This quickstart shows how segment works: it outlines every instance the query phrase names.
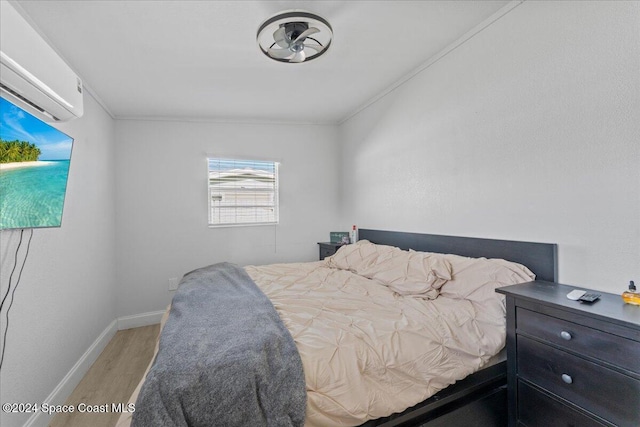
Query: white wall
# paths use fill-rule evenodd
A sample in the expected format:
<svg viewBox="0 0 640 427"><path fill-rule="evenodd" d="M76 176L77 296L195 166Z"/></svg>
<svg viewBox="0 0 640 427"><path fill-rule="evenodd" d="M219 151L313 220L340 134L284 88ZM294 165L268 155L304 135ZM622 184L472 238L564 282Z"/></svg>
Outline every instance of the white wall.
<svg viewBox="0 0 640 427"><path fill-rule="evenodd" d="M61 228L35 230L28 257L9 317L9 326L4 363L0 375L0 402L20 402L43 403L50 394L96 339L114 320L116 311L115 278L115 181L113 176L114 146L114 122L88 94L85 98L85 113L82 119L55 126L75 139L74 143ZM20 231L1 231L0 236L0 267L2 296L6 291ZM0 412L0 424L4 427L23 425L31 414L14 415ZM2 334L6 327L4 307L2 314ZM21 250L19 260L25 255Z"/></svg>
<svg viewBox="0 0 640 427"><path fill-rule="evenodd" d="M168 291L168 278L181 276L194 269L217 262L228 261L241 265L291 261L317 261L318 253L317 241L328 241L328 232L335 227L337 215L338 171L337 130L335 126L159 121L136 121L120 120L116 125L117 155L117 208L118 316L127 316L165 309L173 294ZM280 162L280 224L276 226L259 226L220 228L207 228L207 155L234 158L275 160Z"/></svg>
<svg viewBox="0 0 640 427"><path fill-rule="evenodd" d="M640 2L547 2L527 1L391 93L340 126L345 164L343 170L342 223L385 229L557 243L559 247L559 281L620 294L630 279L640 279Z"/></svg>

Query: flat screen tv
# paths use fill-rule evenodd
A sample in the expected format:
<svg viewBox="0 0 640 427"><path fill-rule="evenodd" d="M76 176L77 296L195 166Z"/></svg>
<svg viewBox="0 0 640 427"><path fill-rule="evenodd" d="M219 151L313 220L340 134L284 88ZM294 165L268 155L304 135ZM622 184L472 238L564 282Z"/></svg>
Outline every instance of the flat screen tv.
<svg viewBox="0 0 640 427"><path fill-rule="evenodd" d="M4 99L0 97L0 229L16 229L50 227L60 227L61 225L73 142L72 138Z"/></svg>

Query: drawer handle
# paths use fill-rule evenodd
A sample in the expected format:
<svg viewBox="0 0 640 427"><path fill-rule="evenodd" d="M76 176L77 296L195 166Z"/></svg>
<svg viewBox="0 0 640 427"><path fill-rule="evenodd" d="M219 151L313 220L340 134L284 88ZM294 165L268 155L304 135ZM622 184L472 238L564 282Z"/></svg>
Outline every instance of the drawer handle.
<svg viewBox="0 0 640 427"><path fill-rule="evenodd" d="M562 338L567 341L572 339L572 334L566 331L562 331L560 334L561 338Z"/></svg>
<svg viewBox="0 0 640 427"><path fill-rule="evenodd" d="M567 384L572 384L573 380L571 376L567 374L562 374L561 379L562 377L563 382L565 382Z"/></svg>

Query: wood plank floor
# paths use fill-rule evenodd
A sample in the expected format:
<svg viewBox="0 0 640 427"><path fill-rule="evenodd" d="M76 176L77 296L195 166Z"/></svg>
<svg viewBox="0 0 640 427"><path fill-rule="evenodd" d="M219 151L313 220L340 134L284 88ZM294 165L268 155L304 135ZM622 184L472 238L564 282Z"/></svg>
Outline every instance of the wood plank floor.
<svg viewBox="0 0 640 427"><path fill-rule="evenodd" d="M130 396L141 379L153 355L156 341L160 328L160 324L118 331L72 393L66 403L77 408L80 403L91 405L101 405L115 403L127 403ZM57 414L50 423L50 427L114 427L121 413L80 413L76 412L68 414Z"/></svg>

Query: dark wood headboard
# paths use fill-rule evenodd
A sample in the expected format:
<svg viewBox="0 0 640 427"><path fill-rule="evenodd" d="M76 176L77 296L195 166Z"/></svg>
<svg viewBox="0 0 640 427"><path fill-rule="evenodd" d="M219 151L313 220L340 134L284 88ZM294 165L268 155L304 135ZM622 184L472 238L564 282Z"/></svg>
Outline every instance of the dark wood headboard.
<svg viewBox="0 0 640 427"><path fill-rule="evenodd" d="M359 240L368 240L374 243L395 246L405 250L412 249L417 251L443 253L449 253L469 257L499 258L525 265L536 275L536 279L557 282L557 245L553 244L463 237L389 231L365 229L359 229Z"/></svg>

